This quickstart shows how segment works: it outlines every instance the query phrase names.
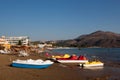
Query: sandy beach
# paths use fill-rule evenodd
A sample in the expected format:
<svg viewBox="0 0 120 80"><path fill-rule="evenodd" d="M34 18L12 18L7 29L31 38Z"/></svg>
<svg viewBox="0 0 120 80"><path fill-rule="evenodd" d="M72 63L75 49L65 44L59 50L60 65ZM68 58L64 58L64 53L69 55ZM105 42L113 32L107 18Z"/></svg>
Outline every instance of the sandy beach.
<svg viewBox="0 0 120 80"><path fill-rule="evenodd" d="M18 57L17 55L9 54L0 54L0 80L120 80L119 73L120 75L120 67L117 67L115 71L115 69L111 67L105 68L101 70L101 69L96 70L92 70L84 69L80 68L77 64L65 64L55 63L51 66L45 69L33 69L19 68L11 67L10 64L11 64L13 60L20 59L41 59L45 60L46 59L44 55L38 54L30 54L30 56L26 57Z"/></svg>

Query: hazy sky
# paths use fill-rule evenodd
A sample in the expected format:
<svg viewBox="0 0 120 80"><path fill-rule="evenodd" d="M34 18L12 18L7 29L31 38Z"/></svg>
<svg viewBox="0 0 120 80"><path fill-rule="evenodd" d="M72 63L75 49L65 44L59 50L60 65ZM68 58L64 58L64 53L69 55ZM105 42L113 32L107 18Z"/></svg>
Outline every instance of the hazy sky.
<svg viewBox="0 0 120 80"><path fill-rule="evenodd" d="M4 35L7 36L28 36L32 39L30 40L59 40L72 39L84 34L88 34L98 30L109 31L120 33L120 0L0 0L0 36Z"/></svg>

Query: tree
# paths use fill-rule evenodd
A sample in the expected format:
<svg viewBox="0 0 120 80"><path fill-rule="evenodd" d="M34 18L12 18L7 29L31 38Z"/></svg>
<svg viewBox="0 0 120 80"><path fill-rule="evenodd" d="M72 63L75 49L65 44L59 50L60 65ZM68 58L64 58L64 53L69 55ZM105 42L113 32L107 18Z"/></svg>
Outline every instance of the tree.
<svg viewBox="0 0 120 80"><path fill-rule="evenodd" d="M22 45L22 41L20 39L18 42L18 45Z"/></svg>

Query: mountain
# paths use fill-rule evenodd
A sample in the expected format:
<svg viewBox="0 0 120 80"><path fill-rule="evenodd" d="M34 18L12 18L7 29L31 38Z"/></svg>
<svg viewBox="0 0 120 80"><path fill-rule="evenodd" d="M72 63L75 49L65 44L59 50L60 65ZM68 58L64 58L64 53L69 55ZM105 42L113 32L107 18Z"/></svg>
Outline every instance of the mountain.
<svg viewBox="0 0 120 80"><path fill-rule="evenodd" d="M65 46L67 45L68 46L85 47L120 47L120 34L114 33L115 32L105 31L97 31L86 35L82 35L74 39L68 40L64 40L63 42L63 40L58 42L57 44L61 44Z"/></svg>

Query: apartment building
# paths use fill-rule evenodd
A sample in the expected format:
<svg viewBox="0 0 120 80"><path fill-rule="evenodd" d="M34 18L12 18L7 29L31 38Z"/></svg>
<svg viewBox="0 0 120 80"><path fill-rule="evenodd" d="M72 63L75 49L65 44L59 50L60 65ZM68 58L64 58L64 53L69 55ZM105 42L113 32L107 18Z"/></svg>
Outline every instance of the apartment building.
<svg viewBox="0 0 120 80"><path fill-rule="evenodd" d="M14 45L18 45L20 41L21 43L21 45L28 45L29 43L29 37L27 36L20 36L18 37L2 37L2 39L5 39L9 44Z"/></svg>

